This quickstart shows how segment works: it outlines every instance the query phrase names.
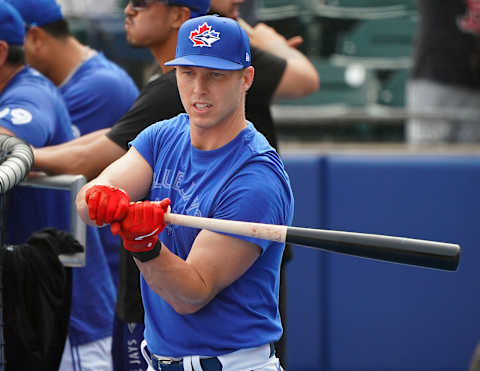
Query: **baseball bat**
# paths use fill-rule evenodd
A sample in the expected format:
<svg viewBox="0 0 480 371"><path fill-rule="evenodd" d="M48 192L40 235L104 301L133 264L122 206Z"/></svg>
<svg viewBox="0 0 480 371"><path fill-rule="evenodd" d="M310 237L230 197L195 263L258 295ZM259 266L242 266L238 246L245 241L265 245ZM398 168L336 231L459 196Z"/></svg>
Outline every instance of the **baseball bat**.
<svg viewBox="0 0 480 371"><path fill-rule="evenodd" d="M454 271L458 268L460 253L460 246L456 244L392 236L330 230L306 228L217 219L176 214L168 212L164 215L166 223L220 232L246 236L278 242L295 244L313 248L365 258L444 270Z"/></svg>

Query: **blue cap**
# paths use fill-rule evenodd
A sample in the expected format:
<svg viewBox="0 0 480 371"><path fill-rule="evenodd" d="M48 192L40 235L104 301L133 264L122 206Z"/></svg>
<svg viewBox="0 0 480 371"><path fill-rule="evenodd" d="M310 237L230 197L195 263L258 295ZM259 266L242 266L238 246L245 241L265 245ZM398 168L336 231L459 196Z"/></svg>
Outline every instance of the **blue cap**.
<svg viewBox="0 0 480 371"><path fill-rule="evenodd" d="M14 7L4 1L0 1L0 39L6 42L11 45L23 45L24 41L25 33L25 28L24 23L20 15Z"/></svg>
<svg viewBox="0 0 480 371"><path fill-rule="evenodd" d="M209 11L210 5L210 0L167 0L167 4L171 5L175 5L188 7L191 11L191 18L205 15Z"/></svg>
<svg viewBox="0 0 480 371"><path fill-rule="evenodd" d="M16 8L21 15L25 23L32 26L43 26L63 19L63 15L60 7L55 0L5 0Z"/></svg>
<svg viewBox="0 0 480 371"><path fill-rule="evenodd" d="M199 67L223 70L239 70L250 66L251 62L249 39L246 33L235 20L228 18L211 15L193 18L185 22L179 29L175 59L164 64L167 66L184 66Z"/></svg>

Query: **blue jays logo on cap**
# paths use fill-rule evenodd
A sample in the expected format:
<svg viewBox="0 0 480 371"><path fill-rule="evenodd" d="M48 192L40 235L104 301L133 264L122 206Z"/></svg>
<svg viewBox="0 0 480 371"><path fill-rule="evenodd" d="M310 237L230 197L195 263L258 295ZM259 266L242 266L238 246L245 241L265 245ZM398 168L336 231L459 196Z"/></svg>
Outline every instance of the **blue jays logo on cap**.
<svg viewBox="0 0 480 371"><path fill-rule="evenodd" d="M220 39L220 33L212 29L212 26L210 26L205 22L200 26L196 29L190 32L190 36L189 37L192 42L194 47L198 46L202 47L204 46L211 47L212 44Z"/></svg>
<svg viewBox="0 0 480 371"><path fill-rule="evenodd" d="M235 20L229 18L210 15L201 17L193 18L185 22L179 29L176 53L176 58L166 63L165 66L184 66L199 67L223 70L239 70L250 66L251 61L249 39L245 32Z"/></svg>

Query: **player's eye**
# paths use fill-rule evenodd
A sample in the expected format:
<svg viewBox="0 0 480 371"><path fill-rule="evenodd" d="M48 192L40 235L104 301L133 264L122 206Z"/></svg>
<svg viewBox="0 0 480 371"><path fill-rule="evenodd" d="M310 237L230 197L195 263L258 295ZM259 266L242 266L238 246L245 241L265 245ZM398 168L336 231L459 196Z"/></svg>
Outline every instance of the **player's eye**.
<svg viewBox="0 0 480 371"><path fill-rule="evenodd" d="M212 71L210 75L214 78L218 79L219 78L223 77L224 75L223 73L215 71Z"/></svg>

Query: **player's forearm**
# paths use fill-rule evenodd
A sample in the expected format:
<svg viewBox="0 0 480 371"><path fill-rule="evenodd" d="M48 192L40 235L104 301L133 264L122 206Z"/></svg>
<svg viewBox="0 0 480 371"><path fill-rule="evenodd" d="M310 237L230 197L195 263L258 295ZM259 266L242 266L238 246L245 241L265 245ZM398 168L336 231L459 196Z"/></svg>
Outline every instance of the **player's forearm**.
<svg viewBox="0 0 480 371"><path fill-rule="evenodd" d="M72 147L63 147L53 148L51 147L46 149L38 148L34 150L34 169L44 171L49 174L79 174L83 175L88 179L93 178L101 169L99 165L96 161L89 161L90 154L86 153L82 148Z"/></svg>
<svg viewBox="0 0 480 371"><path fill-rule="evenodd" d="M86 143L74 141L65 143L61 145L34 149L34 167L39 170L52 174L79 174L83 175L89 180L97 176L104 168L124 154L125 150L109 140L106 136L103 135L92 142Z"/></svg>
<svg viewBox="0 0 480 371"><path fill-rule="evenodd" d="M103 129L97 130L81 136L73 140L71 143L73 142L78 145L82 145L90 143L95 140L96 140L106 134L110 129L111 128L107 128Z"/></svg>
<svg viewBox="0 0 480 371"><path fill-rule="evenodd" d="M145 280L152 290L168 302L177 313L182 314L191 314L196 312L205 306L216 295L213 291L202 278L200 274L188 263L168 250L163 244L160 254L156 259L143 263L136 259L134 259L141 272Z"/></svg>

